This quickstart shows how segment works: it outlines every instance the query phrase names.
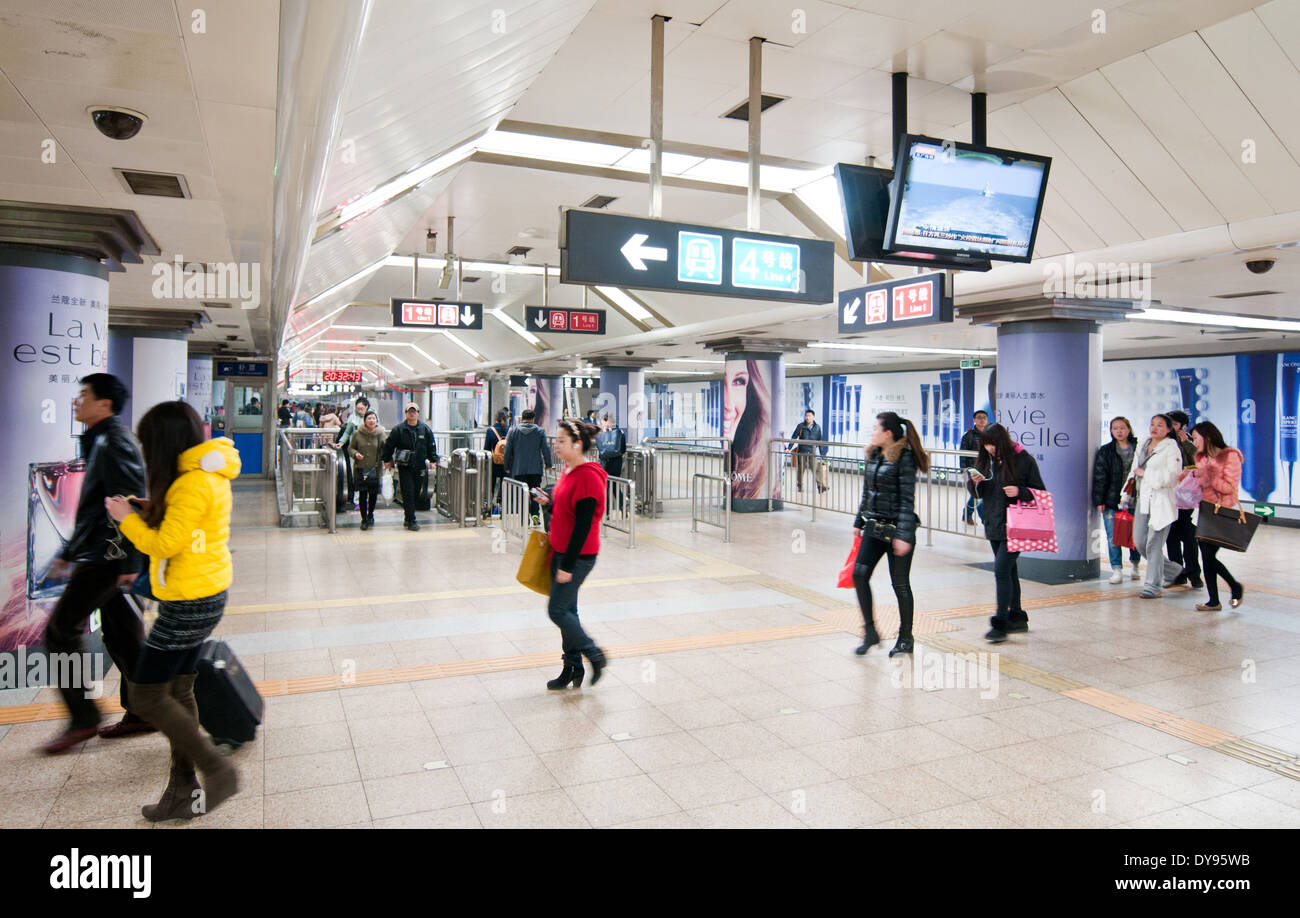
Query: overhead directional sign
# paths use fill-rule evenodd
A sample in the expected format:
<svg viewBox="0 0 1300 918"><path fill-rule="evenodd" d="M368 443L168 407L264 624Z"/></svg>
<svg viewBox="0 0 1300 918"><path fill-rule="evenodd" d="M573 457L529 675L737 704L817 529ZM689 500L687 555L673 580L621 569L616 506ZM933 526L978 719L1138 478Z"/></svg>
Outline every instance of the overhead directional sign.
<svg viewBox="0 0 1300 918"><path fill-rule="evenodd" d="M834 249L832 242L688 224L570 208L561 216L561 283L604 285L803 303L829 303L834 297L833 269Z"/></svg>
<svg viewBox="0 0 1300 918"><path fill-rule="evenodd" d="M841 335L897 327L908 327L953 321L953 306L951 296L945 292L945 273L940 272L904 279L879 283L840 292L838 296L838 327Z"/></svg>
<svg viewBox="0 0 1300 918"><path fill-rule="evenodd" d="M391 304L394 327L409 327L472 330L480 330L483 326L483 305L479 303L451 302L431 300L392 298Z"/></svg>
<svg viewBox="0 0 1300 918"><path fill-rule="evenodd" d="M606 311L602 309L575 309L525 306L526 327L535 334L548 333L564 333L604 335L606 331Z"/></svg>

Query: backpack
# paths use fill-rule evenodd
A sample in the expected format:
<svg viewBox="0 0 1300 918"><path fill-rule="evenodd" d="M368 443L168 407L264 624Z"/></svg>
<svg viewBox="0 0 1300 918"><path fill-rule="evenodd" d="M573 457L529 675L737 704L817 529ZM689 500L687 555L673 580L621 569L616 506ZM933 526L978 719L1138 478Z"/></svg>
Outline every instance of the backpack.
<svg viewBox="0 0 1300 918"><path fill-rule="evenodd" d="M506 443L506 438L498 435L498 440L492 452L492 460L495 465L504 465L504 458Z"/></svg>

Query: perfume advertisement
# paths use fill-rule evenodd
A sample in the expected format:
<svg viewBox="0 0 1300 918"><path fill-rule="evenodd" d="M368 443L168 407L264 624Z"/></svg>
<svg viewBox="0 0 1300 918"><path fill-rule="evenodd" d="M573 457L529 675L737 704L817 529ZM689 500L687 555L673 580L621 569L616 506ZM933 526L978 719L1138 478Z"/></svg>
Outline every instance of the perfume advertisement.
<svg viewBox="0 0 1300 918"><path fill-rule="evenodd" d="M783 362L780 358L735 356L726 360L724 374L723 419L723 435L732 441L732 492L733 510L744 512L767 509L766 499L778 500L782 497L779 478L771 482L771 491L769 495L768 469L771 440L782 436L782 420L777 407L785 404Z"/></svg>
<svg viewBox="0 0 1300 918"><path fill-rule="evenodd" d="M73 404L79 392L81 376L107 370L107 272L98 264L82 258L7 250L0 254L0 355L6 399L24 410L11 413L0 472L3 492L14 497L0 506L0 581L6 590L0 613L0 651L41 645L47 616L63 584L47 578L48 567L73 527L83 467L72 461L78 457L80 425L73 420Z"/></svg>
<svg viewBox="0 0 1300 918"><path fill-rule="evenodd" d="M1239 355L1106 362L1103 366L1103 416L1098 423L1105 443L1110 418L1128 416L1140 438L1144 436L1151 414L1177 409L1188 412L1193 424L1203 420L1215 423L1228 443L1240 449L1244 458L1240 498L1244 500L1294 506L1300 499L1300 485L1294 469L1300 459L1300 441L1297 429L1297 410L1300 405L1300 353L1259 352Z"/></svg>
<svg viewBox="0 0 1300 918"><path fill-rule="evenodd" d="M876 414L892 411L914 423L927 449L958 449L962 435L971 427L975 410L991 411L988 392L992 369L963 370L837 375L822 377L824 405L818 414L826 439L863 445L870 439ZM803 420L801 407L798 414L786 414L787 431ZM805 383L805 379L787 380L787 386Z"/></svg>

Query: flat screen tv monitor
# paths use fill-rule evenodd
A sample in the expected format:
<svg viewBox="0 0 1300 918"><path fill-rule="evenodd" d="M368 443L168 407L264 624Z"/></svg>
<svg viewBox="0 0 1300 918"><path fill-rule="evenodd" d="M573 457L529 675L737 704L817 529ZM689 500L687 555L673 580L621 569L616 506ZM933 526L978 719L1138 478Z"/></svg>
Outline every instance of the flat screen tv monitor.
<svg viewBox="0 0 1300 918"><path fill-rule="evenodd" d="M894 187L884 241L886 250L916 250L944 256L959 254L1022 263L1031 261L1048 180L1050 157L913 135L903 135L896 153Z"/></svg>
<svg viewBox="0 0 1300 918"><path fill-rule="evenodd" d="M847 248L851 260L925 267L933 270L950 269L973 271L989 271L992 263L986 258L956 254L941 256L928 252L885 252L883 243L890 207L890 184L894 175L891 170L844 163L835 165L835 175L839 187Z"/></svg>

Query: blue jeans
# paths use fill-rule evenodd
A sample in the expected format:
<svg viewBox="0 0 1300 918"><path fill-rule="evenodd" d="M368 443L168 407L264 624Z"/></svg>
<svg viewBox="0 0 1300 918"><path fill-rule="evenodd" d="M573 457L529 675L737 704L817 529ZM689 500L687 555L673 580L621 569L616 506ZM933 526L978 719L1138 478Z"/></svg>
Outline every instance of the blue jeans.
<svg viewBox="0 0 1300 918"><path fill-rule="evenodd" d="M1113 522L1116 510L1107 509L1102 515L1108 545L1110 565L1112 569L1122 569L1123 549L1113 544ZM1129 553L1129 558L1132 565L1136 567L1140 560L1141 554L1134 548L1130 548Z"/></svg>
<svg viewBox="0 0 1300 918"><path fill-rule="evenodd" d="M579 559L575 562L570 583L560 583L554 578L558 568L558 556L553 555L551 562L552 583L548 603L548 615L561 631L562 638L563 656L566 663L581 665L583 655L590 657L601 654L599 649L583 629L578 615L577 600L578 590L594 567L595 559Z"/></svg>

